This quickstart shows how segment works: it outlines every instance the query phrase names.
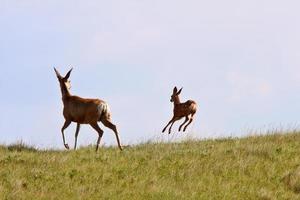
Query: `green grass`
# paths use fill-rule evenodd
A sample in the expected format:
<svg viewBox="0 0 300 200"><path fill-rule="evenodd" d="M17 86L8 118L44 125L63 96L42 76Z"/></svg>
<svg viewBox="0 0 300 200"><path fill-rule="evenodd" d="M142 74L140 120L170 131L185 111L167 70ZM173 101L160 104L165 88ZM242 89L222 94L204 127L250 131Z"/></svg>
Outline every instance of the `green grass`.
<svg viewBox="0 0 300 200"><path fill-rule="evenodd" d="M180 143L165 144L161 143L149 143L126 148L122 153L116 148L103 148L96 154L93 147L83 148L77 151L39 151L25 145L0 146L0 199L118 199L153 199L157 200L176 199L290 199L300 199L300 133L288 133L280 135L256 136L239 139L226 139L199 141L187 141Z"/></svg>

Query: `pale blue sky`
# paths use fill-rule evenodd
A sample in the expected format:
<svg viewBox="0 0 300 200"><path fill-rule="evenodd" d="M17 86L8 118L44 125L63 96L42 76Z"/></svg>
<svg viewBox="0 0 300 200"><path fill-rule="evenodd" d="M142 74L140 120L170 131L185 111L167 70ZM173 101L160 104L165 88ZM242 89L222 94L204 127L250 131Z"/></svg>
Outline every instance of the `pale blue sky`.
<svg viewBox="0 0 300 200"><path fill-rule="evenodd" d="M71 67L75 67L71 76L72 86L71 93L84 97L100 98L106 100L112 109L114 122L118 125L122 142L126 144L139 142L158 137L167 139L171 138L160 133L172 114L172 105L169 100L173 86L184 87L181 100L194 99L199 103L199 110L195 122L186 134L176 134L177 139L190 135L196 137L239 136L247 133L247 129L275 128L282 126L288 127L299 122L300 104L300 21L299 1L259 0L244 1L236 0L223 1L219 0L206 1L198 0L175 1L171 0L86 1L30 0L26 1L14 0L0 0L0 67L1 71L0 86L1 95L0 102L0 143L9 143L21 140L39 147L63 147L61 139L60 129L63 123L61 95L53 69L54 65L63 74ZM97 136L92 129L87 126L80 131L79 141L80 145L94 144ZM111 130L106 129L103 141L106 144L116 144ZM66 132L68 143L73 144L75 127L74 123ZM176 123L174 132L180 123Z"/></svg>

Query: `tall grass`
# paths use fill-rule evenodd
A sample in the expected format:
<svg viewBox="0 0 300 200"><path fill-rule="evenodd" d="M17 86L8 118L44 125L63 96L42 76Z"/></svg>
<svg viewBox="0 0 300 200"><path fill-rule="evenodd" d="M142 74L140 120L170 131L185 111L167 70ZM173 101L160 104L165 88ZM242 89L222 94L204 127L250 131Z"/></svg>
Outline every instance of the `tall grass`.
<svg viewBox="0 0 300 200"><path fill-rule="evenodd" d="M239 139L223 138L225 139L198 141L192 140L176 143L150 143L129 147L122 152L113 147L100 149L96 154L93 147L83 148L77 151L39 151L25 145L1 146L0 151L0 199L145 199L260 199L300 199L300 133L296 133L275 134L264 136L253 136Z"/></svg>

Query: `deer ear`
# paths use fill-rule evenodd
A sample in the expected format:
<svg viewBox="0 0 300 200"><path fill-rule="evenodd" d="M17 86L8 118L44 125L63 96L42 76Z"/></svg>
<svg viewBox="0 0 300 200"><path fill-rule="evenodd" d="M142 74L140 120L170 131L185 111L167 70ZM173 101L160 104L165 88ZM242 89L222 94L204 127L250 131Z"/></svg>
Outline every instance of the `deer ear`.
<svg viewBox="0 0 300 200"><path fill-rule="evenodd" d="M182 91L183 88L181 88L177 93L178 96Z"/></svg>
<svg viewBox="0 0 300 200"><path fill-rule="evenodd" d="M177 87L174 87L173 92L173 94L176 94L178 90L177 91Z"/></svg>
<svg viewBox="0 0 300 200"><path fill-rule="evenodd" d="M58 79L62 79L62 77L55 67L54 66L54 70Z"/></svg>
<svg viewBox="0 0 300 200"><path fill-rule="evenodd" d="M68 80L66 79L69 79L71 73L73 69L74 68L71 68L64 78L64 79Z"/></svg>

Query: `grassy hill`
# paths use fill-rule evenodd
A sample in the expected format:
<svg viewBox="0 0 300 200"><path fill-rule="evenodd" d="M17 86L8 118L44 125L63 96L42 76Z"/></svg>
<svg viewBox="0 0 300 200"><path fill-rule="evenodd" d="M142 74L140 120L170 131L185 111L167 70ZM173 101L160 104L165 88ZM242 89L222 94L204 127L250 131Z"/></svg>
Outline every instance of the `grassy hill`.
<svg viewBox="0 0 300 200"><path fill-rule="evenodd" d="M142 144L137 146L129 147L122 152L115 148L102 148L97 154L92 147L83 148L77 151L40 151L24 146L0 146L0 199L119 199L211 199L300 199L300 133L287 133L264 136L256 136L239 139L228 139L197 141L188 141L180 143L166 144L160 143L150 144Z"/></svg>

